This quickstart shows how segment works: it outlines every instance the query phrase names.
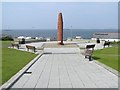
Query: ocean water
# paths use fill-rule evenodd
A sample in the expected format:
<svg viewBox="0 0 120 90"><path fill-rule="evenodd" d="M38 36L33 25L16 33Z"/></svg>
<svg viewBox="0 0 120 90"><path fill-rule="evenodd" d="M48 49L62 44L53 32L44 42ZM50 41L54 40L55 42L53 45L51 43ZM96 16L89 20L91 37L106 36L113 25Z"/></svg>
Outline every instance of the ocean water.
<svg viewBox="0 0 120 90"><path fill-rule="evenodd" d="M41 37L48 38L48 37L52 38L57 39L57 29L43 30L39 29L41 30L37 29L38 30L34 29L32 30L2 30L2 34L5 35L9 35L13 37L24 36L29 36L34 38L35 37ZM70 38L72 38L70 37L75 38L75 36L80 36L85 39L87 39L92 38L93 34L93 33L98 32L117 32L117 30L115 29L72 29L68 30L70 29L67 29L63 30L63 38L65 39Z"/></svg>

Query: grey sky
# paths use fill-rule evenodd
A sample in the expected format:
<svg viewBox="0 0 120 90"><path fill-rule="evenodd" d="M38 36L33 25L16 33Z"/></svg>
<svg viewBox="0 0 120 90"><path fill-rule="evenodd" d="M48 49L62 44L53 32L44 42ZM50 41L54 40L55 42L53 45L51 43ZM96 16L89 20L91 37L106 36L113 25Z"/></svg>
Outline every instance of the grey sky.
<svg viewBox="0 0 120 90"><path fill-rule="evenodd" d="M1 0L1 2L119 2L119 0Z"/></svg>
<svg viewBox="0 0 120 90"><path fill-rule="evenodd" d="M57 27L57 16L59 12L62 12L63 14L64 24L64 28L70 28L70 26L75 29L109 29L118 28L118 6L117 2L84 2L86 3L80 2L76 3L78 2L72 3L74 2L68 3L69 2L59 3L51 2L47 3L37 2L25 2L18 3L12 2L6 2L2 4L2 15L3 23L2 21L3 29L29 29L33 28L38 29L56 29Z"/></svg>

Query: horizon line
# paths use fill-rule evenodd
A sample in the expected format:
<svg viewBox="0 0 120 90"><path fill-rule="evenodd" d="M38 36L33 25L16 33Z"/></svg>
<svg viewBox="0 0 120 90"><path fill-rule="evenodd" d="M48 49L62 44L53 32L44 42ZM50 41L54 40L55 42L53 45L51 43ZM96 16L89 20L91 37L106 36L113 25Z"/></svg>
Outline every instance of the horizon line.
<svg viewBox="0 0 120 90"><path fill-rule="evenodd" d="M3 30L28 30L28 29L31 30L38 30L38 29L41 30L58 30L54 28L55 29L46 29L48 28L44 29L36 28L36 29L34 28L35 29L29 28L27 29L2 29ZM98 30L103 29L110 29L111 30L112 29L117 30L118 28L92 28L94 29L100 29ZM67 28L62 28L65 30L72 30L68 28ZM77 28L78 29L89 29L90 28ZM72 29L76 29L76 28L72 28ZM91 29L92 29L91 27L90 30Z"/></svg>

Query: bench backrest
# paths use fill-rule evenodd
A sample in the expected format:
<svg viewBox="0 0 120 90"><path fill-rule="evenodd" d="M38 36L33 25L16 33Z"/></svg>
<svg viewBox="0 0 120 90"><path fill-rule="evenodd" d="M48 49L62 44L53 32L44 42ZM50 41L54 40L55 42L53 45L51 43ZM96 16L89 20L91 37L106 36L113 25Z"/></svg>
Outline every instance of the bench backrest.
<svg viewBox="0 0 120 90"><path fill-rule="evenodd" d="M94 49L95 45L95 44L91 45L87 45L86 48L87 49L92 49L90 48Z"/></svg>
<svg viewBox="0 0 120 90"><path fill-rule="evenodd" d="M35 49L35 46L26 45L26 48L31 49Z"/></svg>

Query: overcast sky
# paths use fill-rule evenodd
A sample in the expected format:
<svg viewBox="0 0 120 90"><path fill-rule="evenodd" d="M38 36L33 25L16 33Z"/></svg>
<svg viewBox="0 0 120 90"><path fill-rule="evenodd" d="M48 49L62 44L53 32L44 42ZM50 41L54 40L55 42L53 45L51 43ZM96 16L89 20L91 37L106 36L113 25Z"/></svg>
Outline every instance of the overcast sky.
<svg viewBox="0 0 120 90"><path fill-rule="evenodd" d="M1 0L1 2L118 2L120 0Z"/></svg>
<svg viewBox="0 0 120 90"><path fill-rule="evenodd" d="M6 2L2 3L2 23L3 29L33 29L31 28L40 29L56 29L57 27L57 23L58 17L57 17L59 12L62 12L64 21L64 28L70 28L72 25L72 28L77 29L111 29L118 28L118 3L116 2L76 2L65 2L62 3L58 2L44 2L46 3L38 2L23 2L19 3L11 2Z"/></svg>

